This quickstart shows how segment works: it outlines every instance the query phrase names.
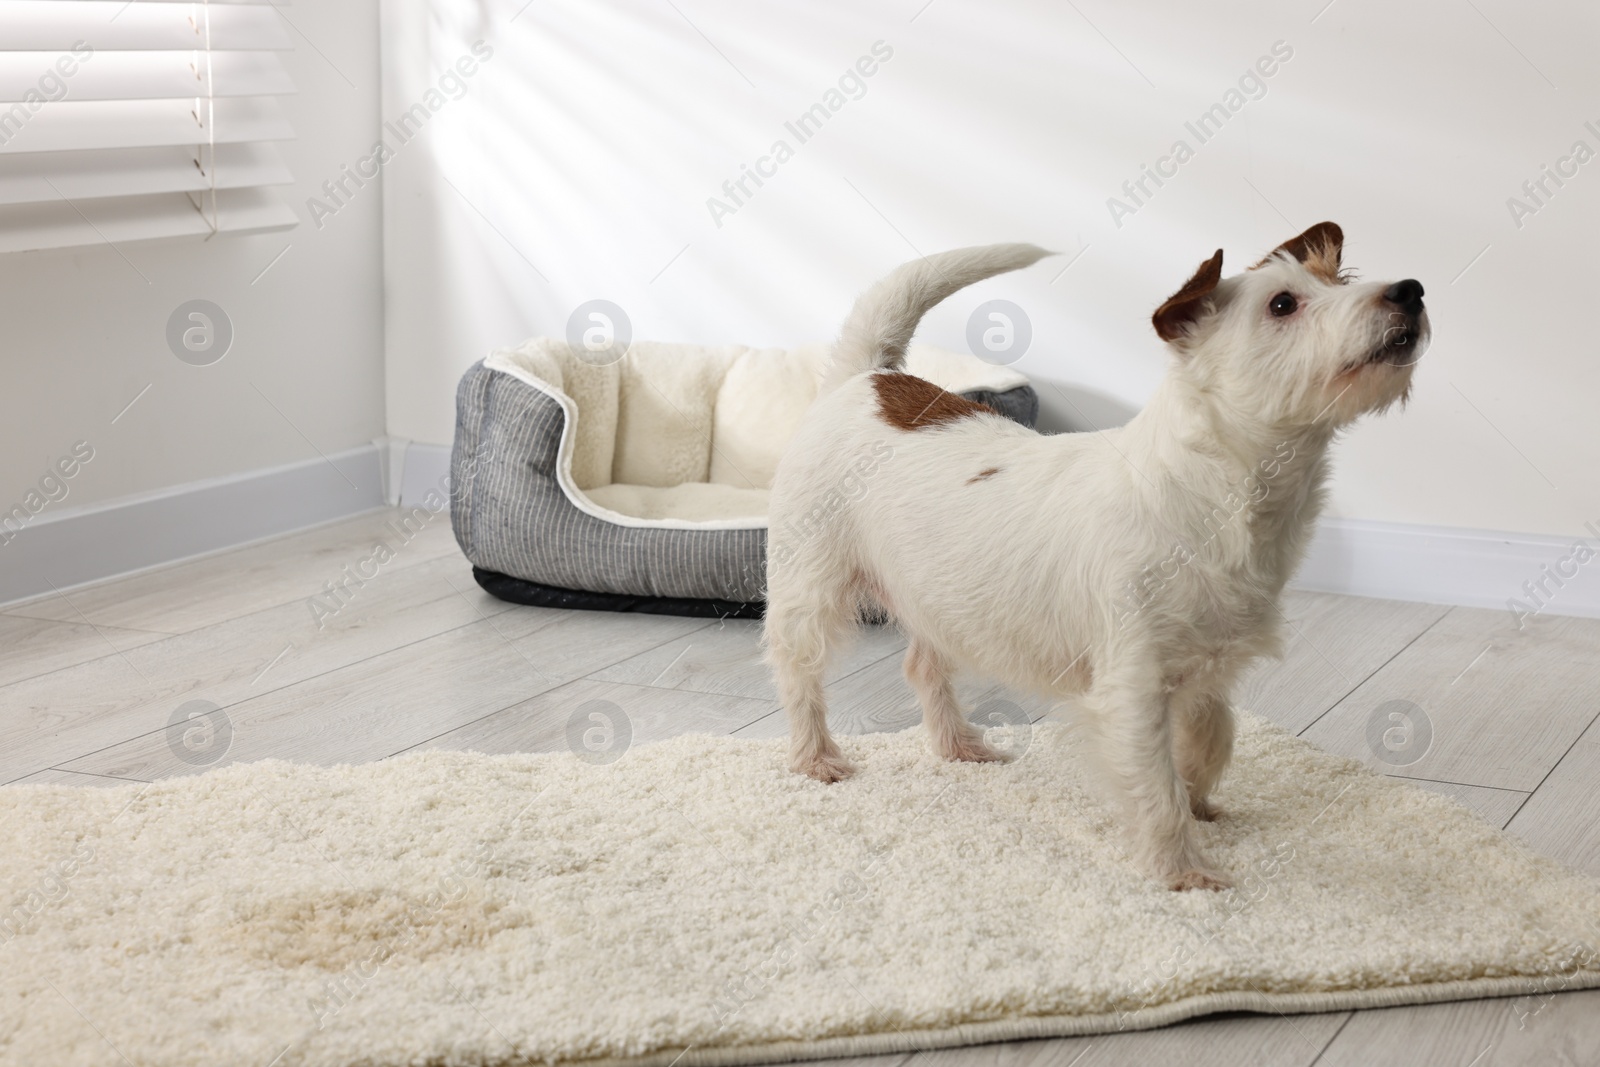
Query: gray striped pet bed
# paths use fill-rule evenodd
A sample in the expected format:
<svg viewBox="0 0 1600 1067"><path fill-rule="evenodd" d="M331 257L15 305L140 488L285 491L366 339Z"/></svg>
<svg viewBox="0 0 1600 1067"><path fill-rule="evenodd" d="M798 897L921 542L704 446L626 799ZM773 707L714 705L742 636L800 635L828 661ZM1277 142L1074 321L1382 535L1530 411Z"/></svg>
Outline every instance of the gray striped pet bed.
<svg viewBox="0 0 1600 1067"><path fill-rule="evenodd" d="M635 343L616 361L597 359L563 340L535 339L516 349L498 350L466 371L459 385L451 473L453 531L480 584L493 595L517 603L602 610L727 617L760 617L764 604L767 489L779 455L811 400L828 352L823 344L788 350ZM1031 427L1037 415L1038 398L1024 376L964 355L913 345L906 369Z"/></svg>

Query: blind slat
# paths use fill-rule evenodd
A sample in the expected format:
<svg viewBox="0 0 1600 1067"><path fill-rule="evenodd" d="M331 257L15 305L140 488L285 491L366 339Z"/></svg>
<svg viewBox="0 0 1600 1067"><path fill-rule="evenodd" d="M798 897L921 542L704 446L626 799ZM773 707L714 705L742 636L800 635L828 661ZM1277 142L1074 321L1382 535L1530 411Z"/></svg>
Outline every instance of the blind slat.
<svg viewBox="0 0 1600 1067"><path fill-rule="evenodd" d="M296 92L293 82L277 55L263 51L230 51L192 52L151 51L147 52L100 52L81 62L74 58L72 74L63 76L56 65L61 53L22 52L0 53L0 102L21 102L28 99L59 100L99 100L286 95Z"/></svg>
<svg viewBox="0 0 1600 1067"><path fill-rule="evenodd" d="M208 215L197 210L188 193L171 193L152 196L119 196L111 199L0 206L0 253L102 245L158 239L200 239L213 234ZM292 229L299 222L293 210L262 189L221 190L217 194L217 233L246 234Z"/></svg>
<svg viewBox="0 0 1600 1067"><path fill-rule="evenodd" d="M190 146L160 146L147 148L13 154L0 157L0 205L100 198L168 192L201 192L212 184L213 175L199 164L212 159L210 152ZM283 185L292 182L292 175L276 149L269 144L249 142L217 145L212 167L217 188Z"/></svg>
<svg viewBox="0 0 1600 1067"><path fill-rule="evenodd" d="M295 136L292 128L275 98L221 98L199 109L210 113L215 134L207 132L193 100L63 101L45 106L35 113L17 118L18 109L26 110L27 105L13 105L9 111L0 109L0 157L11 153L197 144L287 140Z"/></svg>
<svg viewBox="0 0 1600 1067"><path fill-rule="evenodd" d="M144 0L129 4L126 0L3 0L6 49L65 52L81 41L95 51L139 49L166 50L205 46L191 18L194 4L166 3ZM212 0L209 13L211 46L216 49L245 49L290 50L293 46L290 30L271 5L258 3L222 5Z"/></svg>

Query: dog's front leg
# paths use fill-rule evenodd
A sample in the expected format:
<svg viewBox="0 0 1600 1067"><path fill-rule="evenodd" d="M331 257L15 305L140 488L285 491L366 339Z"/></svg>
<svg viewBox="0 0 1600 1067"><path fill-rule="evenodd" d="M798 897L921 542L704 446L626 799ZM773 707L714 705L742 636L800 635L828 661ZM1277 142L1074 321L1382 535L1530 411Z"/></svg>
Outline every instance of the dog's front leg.
<svg viewBox="0 0 1600 1067"><path fill-rule="evenodd" d="M1085 701L1099 744L1099 757L1121 803L1130 828L1136 861L1151 875L1174 890L1227 888L1232 882L1204 857L1196 840L1198 825L1191 814L1188 790L1174 759L1174 731L1171 700L1158 686L1132 685L1099 686Z"/></svg>
<svg viewBox="0 0 1600 1067"><path fill-rule="evenodd" d="M1007 757L989 746L984 739L983 732L964 717L955 693L948 662L928 643L912 634L904 664L905 675L918 696L924 712L924 723L934 747L941 758L953 761L980 762L1004 762Z"/></svg>

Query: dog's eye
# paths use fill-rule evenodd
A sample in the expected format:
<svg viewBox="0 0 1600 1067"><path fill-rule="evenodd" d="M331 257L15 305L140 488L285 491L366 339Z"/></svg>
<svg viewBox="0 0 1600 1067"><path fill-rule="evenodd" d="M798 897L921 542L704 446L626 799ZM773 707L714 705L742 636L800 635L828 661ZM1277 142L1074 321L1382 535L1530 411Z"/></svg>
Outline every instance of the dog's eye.
<svg viewBox="0 0 1600 1067"><path fill-rule="evenodd" d="M1269 304L1269 312L1276 317L1283 317L1291 314L1297 309L1298 305L1296 298L1289 292L1281 292L1272 298Z"/></svg>

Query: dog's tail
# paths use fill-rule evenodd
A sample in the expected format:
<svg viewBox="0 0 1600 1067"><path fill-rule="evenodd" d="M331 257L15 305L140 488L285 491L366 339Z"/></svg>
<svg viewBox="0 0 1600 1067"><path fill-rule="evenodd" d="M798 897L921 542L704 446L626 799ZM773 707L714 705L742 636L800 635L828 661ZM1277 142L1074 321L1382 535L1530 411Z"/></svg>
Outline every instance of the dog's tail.
<svg viewBox="0 0 1600 1067"><path fill-rule="evenodd" d="M1023 268L1052 253L1030 244L998 244L952 250L905 263L873 286L858 299L844 325L821 390L827 392L855 375L878 369L897 369L903 366L907 346L920 320L929 309L960 289L991 276Z"/></svg>

